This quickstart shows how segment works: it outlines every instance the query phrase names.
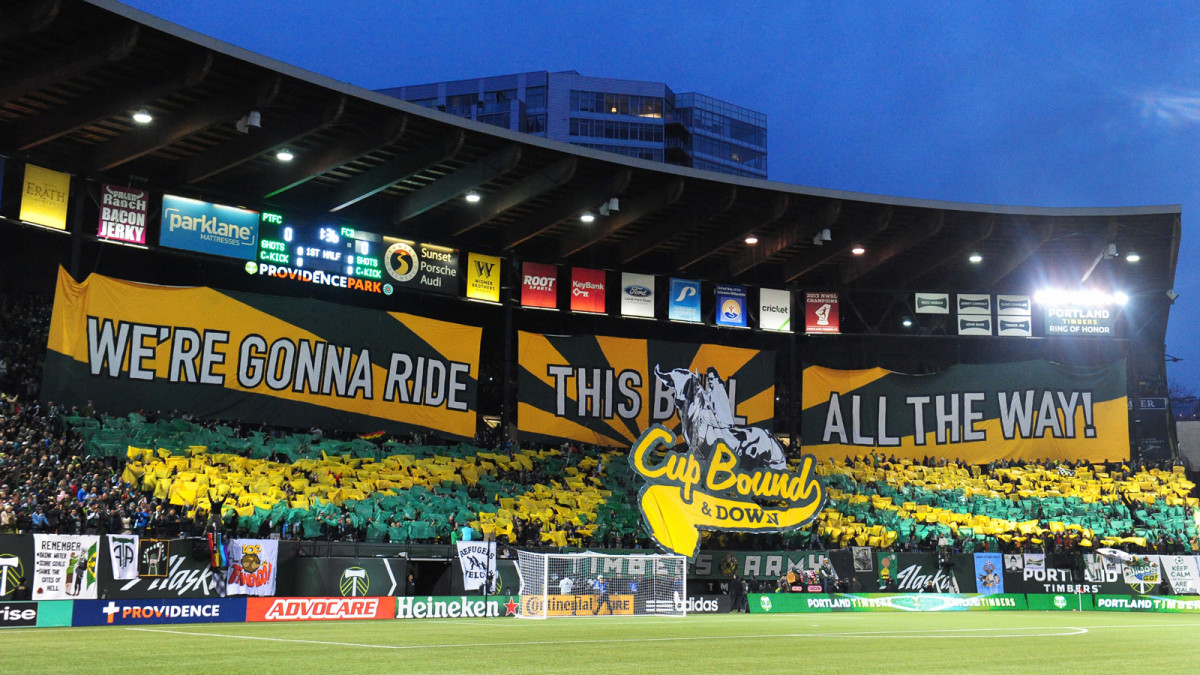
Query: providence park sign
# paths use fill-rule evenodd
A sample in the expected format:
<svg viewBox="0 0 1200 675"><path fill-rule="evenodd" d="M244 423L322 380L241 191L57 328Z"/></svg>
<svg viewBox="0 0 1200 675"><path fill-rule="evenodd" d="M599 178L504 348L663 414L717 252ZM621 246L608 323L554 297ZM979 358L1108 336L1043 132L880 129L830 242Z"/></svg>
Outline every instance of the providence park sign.
<svg viewBox="0 0 1200 675"><path fill-rule="evenodd" d="M656 375L672 392L687 452L673 451L677 438L673 432L657 423L644 431L633 446L628 459L634 471L646 479L638 500L646 530L662 549L694 559L699 547L699 530L746 532L782 532L799 528L813 521L824 505L826 494L816 475L816 459L810 455L801 456L796 472L789 471L783 447L773 435L763 429L738 425L722 380L716 371L710 367L705 374L679 369L663 373L656 368Z"/></svg>

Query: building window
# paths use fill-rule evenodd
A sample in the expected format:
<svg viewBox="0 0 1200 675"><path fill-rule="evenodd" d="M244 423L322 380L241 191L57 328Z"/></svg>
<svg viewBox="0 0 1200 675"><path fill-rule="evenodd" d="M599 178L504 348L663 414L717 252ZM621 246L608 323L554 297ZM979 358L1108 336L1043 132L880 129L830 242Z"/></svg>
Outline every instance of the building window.
<svg viewBox="0 0 1200 675"><path fill-rule="evenodd" d="M537 87L528 87L526 90L525 103L527 108L546 108L547 94L545 85Z"/></svg>
<svg viewBox="0 0 1200 675"><path fill-rule="evenodd" d="M582 118L571 118L569 124L569 132L571 136L606 138L607 139L662 143L664 137L663 126L659 124L628 122L613 120L598 120Z"/></svg>
<svg viewBox="0 0 1200 675"><path fill-rule="evenodd" d="M529 115L524 118L524 123L525 127L523 131L530 134L544 133L546 129L545 130L546 114L540 114L538 115Z"/></svg>
<svg viewBox="0 0 1200 675"><path fill-rule="evenodd" d="M662 119L663 115L664 103L662 98L646 96L572 90L570 97L570 111Z"/></svg>

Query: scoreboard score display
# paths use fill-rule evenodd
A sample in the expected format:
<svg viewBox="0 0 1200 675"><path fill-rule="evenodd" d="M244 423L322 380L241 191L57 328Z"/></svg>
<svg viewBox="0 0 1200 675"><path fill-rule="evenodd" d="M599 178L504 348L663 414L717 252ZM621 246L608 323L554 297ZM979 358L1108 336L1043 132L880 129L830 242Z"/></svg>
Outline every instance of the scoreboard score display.
<svg viewBox="0 0 1200 675"><path fill-rule="evenodd" d="M321 272L342 277L384 282L383 292L390 294L392 286L452 295L459 293L459 249L383 236L346 225L323 223L315 224L295 223L278 213L262 212L260 218L257 263L300 271Z"/></svg>
<svg viewBox="0 0 1200 675"><path fill-rule="evenodd" d="M384 276L384 240L380 235L341 225L300 226L289 223L279 214L263 212L260 219L258 262L302 269L320 270L345 276L379 280Z"/></svg>

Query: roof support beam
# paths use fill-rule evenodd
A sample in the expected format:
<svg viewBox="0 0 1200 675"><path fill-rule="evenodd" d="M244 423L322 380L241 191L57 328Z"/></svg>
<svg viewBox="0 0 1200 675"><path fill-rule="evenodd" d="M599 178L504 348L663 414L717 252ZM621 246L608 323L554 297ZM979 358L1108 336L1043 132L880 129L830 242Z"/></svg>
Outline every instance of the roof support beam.
<svg viewBox="0 0 1200 675"><path fill-rule="evenodd" d="M396 208L392 220L393 224L400 224L461 195L466 192L515 169L519 162L521 154L521 146L513 144L505 147L463 168L453 172L407 195Z"/></svg>
<svg viewBox="0 0 1200 675"><path fill-rule="evenodd" d="M862 256L852 259L850 263L843 267L841 280L844 285L849 285L872 270L925 241L939 232L945 224L945 212L941 210L930 211L916 226L907 229L892 238L877 251L869 251Z"/></svg>
<svg viewBox="0 0 1200 675"><path fill-rule="evenodd" d="M747 249L729 263L728 276L733 277L739 276L767 260L775 254L795 244L811 239L812 235L836 224L841 212L841 201L834 199L825 203L810 214L811 222L804 224L798 223L780 233L760 239L758 244Z"/></svg>
<svg viewBox="0 0 1200 675"><path fill-rule="evenodd" d="M0 80L0 103L10 101L58 82L87 72L106 63L123 59L131 52L137 42L139 31L138 26L131 26L121 30L114 35L103 35L78 43L67 49L55 53L50 57L9 69Z"/></svg>
<svg viewBox="0 0 1200 675"><path fill-rule="evenodd" d="M252 134L240 135L222 145L187 159L181 163L180 182L189 184L195 183L238 166L272 149L285 145L336 122L343 114L345 107L345 96L339 96L320 106L316 113L283 120L273 120L267 129L256 130Z"/></svg>
<svg viewBox="0 0 1200 675"><path fill-rule="evenodd" d="M370 197L426 169L448 160L459 152L465 140L465 131L455 130L425 146L397 155L389 160L362 173L345 183L338 189L327 210L331 212L338 211Z"/></svg>
<svg viewBox="0 0 1200 675"><path fill-rule="evenodd" d="M310 149L304 156L293 161L286 170L257 185L254 189L265 198L271 198L305 183L325 173L400 139L404 134L408 119L406 115L398 115L384 120L377 129L365 131L358 131L333 139L322 147Z"/></svg>
<svg viewBox="0 0 1200 675"><path fill-rule="evenodd" d="M0 44L19 37L36 33L42 30L51 24L57 16L61 7L61 0L47 0L40 2L32 2L11 10L6 9L7 15L4 22L0 24Z"/></svg>
<svg viewBox="0 0 1200 675"><path fill-rule="evenodd" d="M1118 230L1118 226L1116 221L1110 219L1103 234L1094 238L1097 251L1095 256L1089 267L1085 270L1080 281L1081 284L1087 282L1093 272L1106 254L1108 246L1116 237Z"/></svg>
<svg viewBox="0 0 1200 675"><path fill-rule="evenodd" d="M153 78L143 83L127 83L122 86L112 88L108 93L81 99L37 117L17 128L15 135L16 146L21 150L28 150L92 124L153 102L176 92L196 85L208 76L213 60L212 53L206 51L187 60L184 67L173 73Z"/></svg>
<svg viewBox="0 0 1200 675"><path fill-rule="evenodd" d="M786 263L783 268L783 281L791 282L816 268L831 259L844 254L866 239L880 233L890 225L893 215L893 206L887 205L876 211L872 218L851 224L838 233L838 245L820 246L813 246L802 255Z"/></svg>
<svg viewBox="0 0 1200 675"><path fill-rule="evenodd" d="M574 175L579 161L574 157L567 157L536 171L520 181L506 188L487 195L483 202L462 210L457 218L451 221L448 228L457 236L462 235L510 209L526 201L569 182Z"/></svg>
<svg viewBox="0 0 1200 675"><path fill-rule="evenodd" d="M583 211L624 192L632 179L632 170L627 168L619 168L605 180L599 180L585 186L538 211L519 225L511 227L503 249L509 250L551 229L569 218L578 218Z"/></svg>
<svg viewBox="0 0 1200 675"><path fill-rule="evenodd" d="M683 178L674 178L648 192L641 195L622 206L622 210L608 216L603 223L597 222L591 227L576 231L573 236L569 236L563 240L560 250L560 257L564 258L581 251L603 240L628 225L644 217L673 204L682 196L685 184Z"/></svg>
<svg viewBox="0 0 1200 675"><path fill-rule="evenodd" d="M767 226L783 217L792 201L787 194L778 194L771 197L770 201L754 209L748 209L740 215L734 227L725 233L716 233L717 239L700 246L679 253L676 259L676 268L682 270L694 266L723 248L744 241L747 236Z"/></svg>
<svg viewBox="0 0 1200 675"><path fill-rule="evenodd" d="M1054 233L1054 225L1052 220L1047 220L1029 228L1014 247L996 261L984 260L988 276L984 281L985 286L990 288L996 285L1032 256Z"/></svg>
<svg viewBox="0 0 1200 675"><path fill-rule="evenodd" d="M903 281L903 287L912 288L918 280L953 260L959 261L980 243L990 237L995 228L997 217L991 213L981 220L963 227L956 227L946 236L940 238L922 251L922 255L909 261L891 276Z"/></svg>
<svg viewBox="0 0 1200 675"><path fill-rule="evenodd" d="M129 162L158 150L195 133L217 124L234 121L251 109L269 104L278 93L281 80L280 75L272 75L217 96L143 129L135 129L96 147L92 159L92 169L103 171Z"/></svg>
<svg viewBox="0 0 1200 675"><path fill-rule="evenodd" d="M737 186L725 185L719 187L712 193L698 200L686 223L670 221L660 223L643 231L620 245L615 255L622 264L626 264L650 252L656 247L684 230L694 230L700 228L717 216L733 207L738 194ZM700 243L692 244L691 249L708 248Z"/></svg>

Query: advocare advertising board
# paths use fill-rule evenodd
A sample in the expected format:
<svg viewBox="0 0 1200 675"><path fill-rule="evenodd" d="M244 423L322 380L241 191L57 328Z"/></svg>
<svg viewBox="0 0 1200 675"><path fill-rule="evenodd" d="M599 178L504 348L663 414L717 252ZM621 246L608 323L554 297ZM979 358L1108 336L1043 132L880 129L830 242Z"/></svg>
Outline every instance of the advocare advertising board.
<svg viewBox="0 0 1200 675"><path fill-rule="evenodd" d="M247 599L246 620L250 622L342 620L355 619L395 619L395 603L391 597L365 597L357 598L335 597L272 597L262 598L252 597Z"/></svg>

